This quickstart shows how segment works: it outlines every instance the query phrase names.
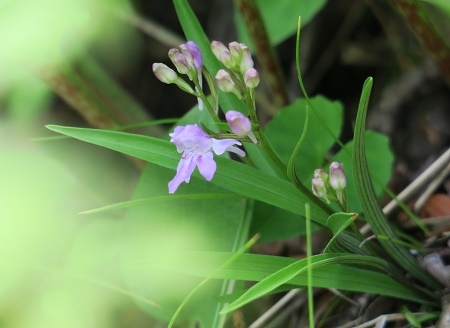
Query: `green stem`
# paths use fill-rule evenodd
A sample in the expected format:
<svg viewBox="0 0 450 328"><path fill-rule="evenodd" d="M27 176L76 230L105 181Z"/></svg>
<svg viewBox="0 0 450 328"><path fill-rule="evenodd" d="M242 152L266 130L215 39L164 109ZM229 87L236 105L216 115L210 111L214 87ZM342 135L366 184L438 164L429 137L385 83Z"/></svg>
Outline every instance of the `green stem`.
<svg viewBox="0 0 450 328"><path fill-rule="evenodd" d="M249 88L245 88L245 99L246 105L249 111L251 123L257 133L260 142L262 147L266 153L271 159L278 169L279 173L283 178L287 178L287 167L278 156L270 145L261 127L256 113L256 109L252 92Z"/></svg>

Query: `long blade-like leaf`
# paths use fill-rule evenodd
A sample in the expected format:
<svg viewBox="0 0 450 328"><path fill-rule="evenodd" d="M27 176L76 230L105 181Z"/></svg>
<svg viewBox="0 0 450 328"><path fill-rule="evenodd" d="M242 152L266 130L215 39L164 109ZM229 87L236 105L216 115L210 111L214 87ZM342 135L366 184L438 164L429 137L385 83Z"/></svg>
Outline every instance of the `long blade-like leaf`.
<svg viewBox="0 0 450 328"><path fill-rule="evenodd" d="M368 78L364 84L358 110L355 128L353 151L353 164L356 190L360 201L367 221L370 225L375 235L386 236L388 240L382 239L378 240L391 257L409 273L423 282L428 285L436 288L440 287L438 283L422 269L417 261L404 246L398 244L392 241L397 239L397 237L391 228L386 218L378 205L377 200L369 174L364 145L365 127L366 118L369 99L373 81L372 78Z"/></svg>
<svg viewBox="0 0 450 328"><path fill-rule="evenodd" d="M222 312L227 313L233 311L254 300L268 294L273 290L282 285L286 284L296 276L303 273L306 274L308 267L308 259L295 262L269 276L247 290L247 292L225 308ZM377 269L389 272L389 267L387 263L381 259L367 256L348 254L323 254L311 257L311 269L316 269L322 266L336 264L355 264L361 266L371 266Z"/></svg>
<svg viewBox="0 0 450 328"><path fill-rule="evenodd" d="M216 157L218 168L211 182L228 190L247 197L265 202L304 216L304 203L309 202L309 198L302 193L291 183L283 179L265 173L259 170L228 159ZM180 156L173 145L167 141L145 136L112 131L56 126L52 125L47 127L54 131L94 144L127 154L167 168L176 169ZM324 226L330 213L323 208L312 204L311 208L312 220ZM195 172L194 175L200 176Z"/></svg>

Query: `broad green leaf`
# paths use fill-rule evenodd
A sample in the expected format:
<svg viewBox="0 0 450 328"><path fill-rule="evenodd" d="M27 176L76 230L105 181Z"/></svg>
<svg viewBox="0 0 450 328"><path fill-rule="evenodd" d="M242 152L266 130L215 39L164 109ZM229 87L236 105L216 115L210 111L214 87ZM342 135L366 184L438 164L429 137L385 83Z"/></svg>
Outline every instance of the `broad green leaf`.
<svg viewBox="0 0 450 328"><path fill-rule="evenodd" d="M276 116L267 124L266 131L267 137L283 161L287 163L302 133L306 116L306 107L308 104L305 99L298 99L292 104L280 110ZM316 168L322 167L325 156L335 141L324 129L319 121L313 113L310 113L308 131L297 159L296 162L296 171L300 179L305 185L309 186L313 173ZM316 111L321 117L324 123L330 128L334 135L339 135L342 127L343 107L338 101L331 101L322 96L318 96L310 99Z"/></svg>
<svg viewBox="0 0 450 328"><path fill-rule="evenodd" d="M313 270L313 282L315 287L336 288L341 290L365 292L384 295L417 302L431 302L425 296L411 288L405 286L383 273L341 264L335 264L318 267ZM128 270L136 270L149 272L157 268L164 268L169 271L181 272L185 274L206 277L230 257L233 253L208 252L206 253L185 253L177 254L159 253L158 257L148 258L142 261L130 264ZM281 270L299 261L295 259L274 256L251 254L243 254L216 275L216 279L232 279L248 281L260 281ZM287 284L294 286L307 286L306 272L293 277ZM337 254L322 254L314 257L314 262L332 258ZM302 262L307 263L305 258ZM362 264L367 262L357 262Z"/></svg>
<svg viewBox="0 0 450 328"><path fill-rule="evenodd" d="M365 145L370 176L375 183L374 186L376 195L381 195L385 186L386 186L390 179L392 174L392 168L394 160L394 157L389 145L389 139L383 135L373 131L367 131L365 134ZM350 141L333 157L331 161L337 161L343 164L345 171L347 182L347 198L349 207L352 212L361 212L362 210L355 185L353 161L352 157L353 149L353 141ZM329 168L323 168L327 170Z"/></svg>
<svg viewBox="0 0 450 328"><path fill-rule="evenodd" d="M292 183L265 173L259 170L234 161L219 157L215 157L218 168L211 183L241 195L268 203L297 214L304 215L303 203L308 202L312 204L311 209L312 219L317 223L325 225L326 220L331 213L329 209L322 203L317 204L317 199L310 199L298 190ZM166 141L150 137L113 131L53 126L47 127L54 131L88 142L133 156L161 166L175 170L180 159L180 155L172 144ZM191 189L189 185L183 183L178 190L184 190ZM172 177L167 177L167 183ZM193 175L199 177L198 172Z"/></svg>
<svg viewBox="0 0 450 328"><path fill-rule="evenodd" d="M324 250L324 253L327 253L332 245L336 239L346 228L352 224L357 217L357 213L335 213L329 217L327 221L327 226L333 233L333 237L328 243Z"/></svg>
<svg viewBox="0 0 450 328"><path fill-rule="evenodd" d="M256 0L259 9L272 45L276 45L296 33L298 17L301 17L303 25L307 24L314 16L325 4L327 0L304 0L300 1L296 0L281 0L277 1L269 0ZM244 23L240 15L236 13L236 21L239 37L239 41L251 46L251 42Z"/></svg>
<svg viewBox="0 0 450 328"><path fill-rule="evenodd" d="M369 99L373 81L372 78L368 78L364 84L360 100L356 122L353 150L353 170L357 195L361 204L367 221L370 225L375 235L387 237L387 239L379 239L379 241L388 254L401 266L410 274L417 278L426 284L439 289L439 284L422 269L418 262L405 247L392 241L397 238L390 225L379 206L376 197L372 181L370 177L369 172L365 149L365 123Z"/></svg>

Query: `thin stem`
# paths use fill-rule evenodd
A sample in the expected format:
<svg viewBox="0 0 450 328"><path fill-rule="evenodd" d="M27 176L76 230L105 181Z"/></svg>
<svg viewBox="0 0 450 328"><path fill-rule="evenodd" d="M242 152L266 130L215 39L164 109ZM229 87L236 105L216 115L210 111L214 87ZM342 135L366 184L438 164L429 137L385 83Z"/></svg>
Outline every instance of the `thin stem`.
<svg viewBox="0 0 450 328"><path fill-rule="evenodd" d="M312 270L312 253L311 230L311 221L310 204L306 202L305 206L306 228L306 248L307 252L306 256L307 260L307 279L308 285L307 283L308 304L309 326L310 328L314 328L314 309L313 288L313 284L312 279L313 281Z"/></svg>
<svg viewBox="0 0 450 328"><path fill-rule="evenodd" d="M256 109L253 97L252 92L249 88L245 88L245 102L250 114L250 119L253 126L259 137L259 140L264 150L271 159L278 169L282 177L287 177L287 167L278 156L270 145L261 127L256 113Z"/></svg>

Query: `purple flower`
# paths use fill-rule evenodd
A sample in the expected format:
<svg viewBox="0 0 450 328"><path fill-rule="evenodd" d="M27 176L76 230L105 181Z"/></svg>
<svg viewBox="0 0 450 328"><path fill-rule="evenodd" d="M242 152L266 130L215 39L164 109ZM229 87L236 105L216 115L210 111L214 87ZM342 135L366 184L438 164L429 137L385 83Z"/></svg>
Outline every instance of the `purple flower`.
<svg viewBox="0 0 450 328"><path fill-rule="evenodd" d="M189 183L192 174L197 166L200 173L208 182L212 179L216 170L216 164L213 158L213 152L220 155L227 151L233 152L243 157L245 153L234 145L242 145L239 141L232 139L227 139L219 140L212 138L203 131L197 124L193 125L180 126L176 127L173 133L169 134L171 138L170 141L175 144L179 153L183 153L177 168L177 172L174 178L168 184L170 194L174 193L183 181Z"/></svg>

